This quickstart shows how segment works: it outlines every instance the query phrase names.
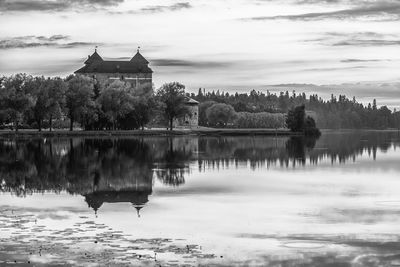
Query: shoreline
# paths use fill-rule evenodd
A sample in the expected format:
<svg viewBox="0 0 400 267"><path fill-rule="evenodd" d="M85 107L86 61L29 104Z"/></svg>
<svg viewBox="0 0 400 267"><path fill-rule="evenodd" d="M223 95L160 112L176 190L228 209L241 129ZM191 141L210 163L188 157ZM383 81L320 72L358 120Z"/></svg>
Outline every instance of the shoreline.
<svg viewBox="0 0 400 267"><path fill-rule="evenodd" d="M66 130L58 130L52 131L44 130L40 132L36 130L30 130L22 129L17 132L9 130L0 130L0 137L87 137L110 137L114 136L119 137L142 136L162 136L166 137L171 136L251 136L255 135L274 136L301 136L302 133L291 132L285 129L276 130L274 129L223 129L202 128L198 129L175 129L172 131L159 129L139 130L118 130L114 131L110 130L96 131L90 131L76 130L72 131Z"/></svg>

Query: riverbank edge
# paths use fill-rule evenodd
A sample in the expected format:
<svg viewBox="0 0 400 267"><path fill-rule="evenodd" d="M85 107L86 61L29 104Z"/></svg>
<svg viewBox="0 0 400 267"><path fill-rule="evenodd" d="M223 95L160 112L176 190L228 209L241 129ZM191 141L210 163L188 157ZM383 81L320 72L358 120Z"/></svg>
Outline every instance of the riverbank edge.
<svg viewBox="0 0 400 267"><path fill-rule="evenodd" d="M89 131L77 130L73 131L61 130L50 131L24 130L20 130L17 132L9 130L0 130L0 137L6 138L9 137L108 137L112 136L119 137L142 136L251 136L255 135L274 136L300 136L303 134L299 132L292 132L288 130L280 129L281 130L269 129L212 129L208 128L206 129L176 129L172 131L166 130L129 130L107 131L109 130L101 131Z"/></svg>

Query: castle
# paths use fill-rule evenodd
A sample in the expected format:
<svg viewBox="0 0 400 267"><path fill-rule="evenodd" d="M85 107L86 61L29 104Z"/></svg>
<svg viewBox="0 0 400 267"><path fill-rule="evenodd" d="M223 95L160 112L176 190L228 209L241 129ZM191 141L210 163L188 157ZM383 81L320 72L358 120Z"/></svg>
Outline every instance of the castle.
<svg viewBox="0 0 400 267"><path fill-rule="evenodd" d="M136 55L128 61L105 61L97 52L96 48L95 51L92 55L88 56L87 60L84 63L85 66L76 71L75 70L75 74L88 76L102 82L109 80L120 80L124 81L129 82L135 87L141 85L148 84L152 85L152 69L148 66L149 62L141 55L138 48Z"/></svg>
<svg viewBox="0 0 400 267"><path fill-rule="evenodd" d="M96 48L92 55L89 55L84 64L85 66L74 72L77 75L83 75L94 79L102 83L112 80L118 80L128 82L134 87L142 86L147 84L152 86L152 78L153 70L148 66L149 62L142 56L138 48L137 53L128 61L106 61L98 54ZM198 127L198 115L199 113L198 108L199 102L186 96L186 105L190 113L181 118L175 120L174 125L180 127Z"/></svg>

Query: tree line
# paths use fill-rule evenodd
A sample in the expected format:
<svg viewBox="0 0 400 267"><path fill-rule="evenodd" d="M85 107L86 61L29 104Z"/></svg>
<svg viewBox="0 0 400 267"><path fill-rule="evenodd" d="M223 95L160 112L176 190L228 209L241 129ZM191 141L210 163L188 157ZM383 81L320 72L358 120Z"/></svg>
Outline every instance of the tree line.
<svg viewBox="0 0 400 267"><path fill-rule="evenodd" d="M209 107L216 103L228 105L232 107L232 112L236 112L238 117L237 126L241 128L251 124L248 128L257 128L257 125L263 125L263 120L272 114L286 114L293 108L304 105L307 113L314 118L319 128L339 129L342 128L352 129L367 128L375 129L400 128L400 112L396 110L392 111L386 106L378 107L376 100L366 105L358 102L354 96L351 100L344 95L334 96L333 94L329 100L324 100L316 94L313 94L308 96L304 93L299 94L294 91L290 94L288 91L279 93L263 92L253 90L248 93L236 93L232 94L218 91L210 91L200 88L197 94L192 93L191 97L202 103L199 105L199 125L209 126L214 123L208 119L206 111ZM250 123L255 120L256 122Z"/></svg>
<svg viewBox="0 0 400 267"><path fill-rule="evenodd" d="M248 128L297 128L290 125L290 111L298 107L304 106L305 118L313 118L304 121L304 127L313 127L337 129L342 128L371 128L375 129L400 128L400 112L392 111L385 106L378 107L375 99L372 104L364 105L343 95L336 97L332 95L330 100L325 100L315 94L308 96L304 93L298 95L294 90L290 95L288 91L275 94L268 91L264 93L253 90L248 94L232 94L215 91L207 92L203 89L191 94L185 92L185 86L177 82L164 84L161 88L154 90L151 84L147 84L135 87L128 83L118 80L101 83L89 77L71 75L63 79L57 77L53 78L35 77L24 74L18 74L0 78L0 123L1 127L26 128L36 128L40 130L44 128L68 128L72 130L78 125L85 130L120 130L142 129L146 126L165 126L172 130L174 126L174 121L186 115L192 115L185 104L186 98L190 97L200 102L198 118L200 126L213 127Z"/></svg>
<svg viewBox="0 0 400 267"><path fill-rule="evenodd" d="M176 82L165 84L155 92L151 84L136 86L118 80L101 83L89 77L71 75L64 79L58 77L54 78L36 77L24 74L18 74L0 78L0 124L12 126L17 132L19 128L36 128L40 131L44 128L49 128L50 132L54 128L68 128L72 131L77 124L85 130L101 130L105 129L114 130L120 129L127 130L143 128L154 119L163 125L167 123L172 131L174 120L190 113L185 104L186 98L184 85Z"/></svg>

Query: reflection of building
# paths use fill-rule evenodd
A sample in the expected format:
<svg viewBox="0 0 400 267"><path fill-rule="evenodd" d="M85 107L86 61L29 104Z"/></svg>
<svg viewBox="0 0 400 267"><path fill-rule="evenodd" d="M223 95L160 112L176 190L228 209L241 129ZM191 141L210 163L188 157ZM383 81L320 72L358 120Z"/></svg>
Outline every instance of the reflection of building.
<svg viewBox="0 0 400 267"><path fill-rule="evenodd" d="M152 70L148 67L149 62L141 55L138 48L137 54L133 58L128 61L109 61L103 60L101 56L97 53L97 49L91 56L88 56L88 59L84 62L85 66L74 72L77 74L87 76L95 79L101 82L105 82L108 80L121 80L129 82L135 86L146 84L152 84Z"/></svg>
<svg viewBox="0 0 400 267"><path fill-rule="evenodd" d="M148 201L148 196L152 194L152 189L147 188L142 190L137 190L128 188L122 191L111 191L113 190L105 191L95 191L91 193L85 195L85 201L88 203L89 207L93 208L95 212L101 207L103 203L132 203L133 206L137 211L139 217L139 213L140 209L144 207L144 206Z"/></svg>
<svg viewBox="0 0 400 267"><path fill-rule="evenodd" d="M199 107L198 109L199 102L191 98L187 97L186 96L185 106L189 109L189 113L182 118L179 118L176 122L176 126L187 127L198 127L198 113Z"/></svg>
<svg viewBox="0 0 400 267"><path fill-rule="evenodd" d="M148 201L148 196L152 194L152 171L150 176L142 175L141 176L139 171L138 176L132 176L129 178L112 178L114 179L101 178L99 174L95 173L92 190L83 194L85 196L85 200L91 208L93 208L96 214L97 210L105 203L128 203L130 202L137 211L138 215L140 210Z"/></svg>

